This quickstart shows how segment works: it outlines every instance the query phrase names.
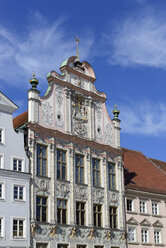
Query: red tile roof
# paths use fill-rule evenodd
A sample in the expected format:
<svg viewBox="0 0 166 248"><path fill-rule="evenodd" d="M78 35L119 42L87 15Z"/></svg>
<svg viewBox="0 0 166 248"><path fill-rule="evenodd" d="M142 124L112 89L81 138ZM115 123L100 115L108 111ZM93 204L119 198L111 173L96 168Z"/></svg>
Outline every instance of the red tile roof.
<svg viewBox="0 0 166 248"><path fill-rule="evenodd" d="M166 194L166 174L158 167L159 163L156 162L157 160L150 159L148 158L140 152L136 151L130 150L123 148L123 153L124 151L123 157L124 161L125 177L125 184L127 188L128 189L132 189L151 192L155 193ZM166 167L166 163L160 161L163 166L165 163L165 167Z"/></svg>
<svg viewBox="0 0 166 248"><path fill-rule="evenodd" d="M21 126L27 122L28 122L28 111L27 111L23 113L13 119L13 123L14 129L15 129Z"/></svg>

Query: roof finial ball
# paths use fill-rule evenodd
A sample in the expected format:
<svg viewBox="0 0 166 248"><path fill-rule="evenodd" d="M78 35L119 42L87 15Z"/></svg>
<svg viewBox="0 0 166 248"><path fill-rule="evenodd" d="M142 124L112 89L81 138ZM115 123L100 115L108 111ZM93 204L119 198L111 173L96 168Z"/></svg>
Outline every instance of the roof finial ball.
<svg viewBox="0 0 166 248"><path fill-rule="evenodd" d="M114 119L117 120L119 116L120 112L121 111L117 109L117 105L115 103L115 108L112 112L114 115Z"/></svg>
<svg viewBox="0 0 166 248"><path fill-rule="evenodd" d="M30 80L29 81L32 87L31 89L34 90L36 90L38 83L39 83L37 78L35 77L35 73L33 70L33 78Z"/></svg>

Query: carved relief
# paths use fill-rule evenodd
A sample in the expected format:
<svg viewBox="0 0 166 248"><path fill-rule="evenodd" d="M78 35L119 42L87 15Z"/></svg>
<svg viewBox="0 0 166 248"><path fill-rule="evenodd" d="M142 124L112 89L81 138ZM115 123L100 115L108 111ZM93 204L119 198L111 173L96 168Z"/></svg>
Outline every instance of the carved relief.
<svg viewBox="0 0 166 248"><path fill-rule="evenodd" d="M87 114L88 114L87 109L86 102L84 97L80 95L76 95L73 99L72 106L73 111L72 116L73 114L73 129L74 133L75 133L81 136L87 137L87 121L88 123Z"/></svg>
<svg viewBox="0 0 166 248"><path fill-rule="evenodd" d="M104 203L104 191L101 189L99 189L93 188L93 200L99 203Z"/></svg>
<svg viewBox="0 0 166 248"><path fill-rule="evenodd" d="M48 125L52 125L53 121L52 117L53 115L52 107L49 102L46 102L42 103L42 122Z"/></svg>
<svg viewBox="0 0 166 248"><path fill-rule="evenodd" d="M83 186L76 185L75 191L76 193L76 198L80 200L87 200L88 198L87 192L87 188Z"/></svg>
<svg viewBox="0 0 166 248"><path fill-rule="evenodd" d="M74 84L79 87L84 88L84 81L80 78L74 78Z"/></svg>
<svg viewBox="0 0 166 248"><path fill-rule="evenodd" d="M60 111L59 110L56 116L56 126L60 128L62 128L64 125L63 117L62 116Z"/></svg>
<svg viewBox="0 0 166 248"><path fill-rule="evenodd" d="M70 232L70 238L75 239L76 237L77 230L76 227L73 227Z"/></svg>
<svg viewBox="0 0 166 248"><path fill-rule="evenodd" d="M95 102L94 107L95 105L95 110L97 117L99 121L101 120L102 112L102 104L99 102Z"/></svg>
<svg viewBox="0 0 166 248"><path fill-rule="evenodd" d="M49 189L50 191L50 187L49 183L51 183L47 180L39 178L36 177L35 179L36 193L40 192L44 192L48 194L50 194Z"/></svg>
<svg viewBox="0 0 166 248"><path fill-rule="evenodd" d="M63 116L62 113L61 109L63 104L63 87L59 85L56 85L55 91L56 101L57 107L55 119L55 123L58 128L63 128L64 124Z"/></svg>
<svg viewBox="0 0 166 248"><path fill-rule="evenodd" d="M66 183L61 183L57 181L56 184L56 195L59 197L69 197L70 193L70 185L69 185Z"/></svg>
<svg viewBox="0 0 166 248"><path fill-rule="evenodd" d="M63 99L63 87L59 85L56 85L55 91L56 101L57 105L58 103L59 109L61 107Z"/></svg>
<svg viewBox="0 0 166 248"><path fill-rule="evenodd" d="M53 237L57 234L57 228L58 230L57 226L53 226L50 231L50 236Z"/></svg>
<svg viewBox="0 0 166 248"><path fill-rule="evenodd" d="M105 126L105 142L108 144L113 144L113 129L110 123L107 123Z"/></svg>
<svg viewBox="0 0 166 248"><path fill-rule="evenodd" d="M102 140L102 130L100 125L98 125L96 131L96 133L97 139Z"/></svg>

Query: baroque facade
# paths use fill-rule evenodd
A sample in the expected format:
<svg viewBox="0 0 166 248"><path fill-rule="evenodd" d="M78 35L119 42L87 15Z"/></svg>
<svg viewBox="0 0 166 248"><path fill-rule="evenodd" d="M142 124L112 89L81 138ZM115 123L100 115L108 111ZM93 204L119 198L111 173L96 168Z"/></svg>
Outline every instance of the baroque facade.
<svg viewBox="0 0 166 248"><path fill-rule="evenodd" d="M128 248L145 247L166 247L166 235L165 237L166 229L166 163L164 162L148 158L140 152L131 150L123 149L124 153L124 161L125 179L126 195L125 199L126 205L126 221L128 237Z"/></svg>
<svg viewBox="0 0 166 248"><path fill-rule="evenodd" d="M81 63L78 58L73 56L66 60L60 67L61 75L52 70L47 76L48 84L48 88L44 97L40 97L37 87L38 81L34 75L30 82L32 87L28 92L28 111L15 118L14 125L16 129L24 129L26 136L26 144L30 160L31 178L31 246L36 248L43 247L51 248L55 247L60 248L72 247L80 248L101 247L125 247L124 198L122 151L120 147L120 121L118 118L119 111L115 108L114 112L114 120L110 119L105 106L106 95L97 91L94 84L96 79L92 67L85 61Z"/></svg>
<svg viewBox="0 0 166 248"><path fill-rule="evenodd" d="M30 247L30 221L30 199L29 195L30 185L29 162L24 149L24 133L16 133L13 127L12 118L12 114L18 107L0 91L0 247L21 247L26 248Z"/></svg>

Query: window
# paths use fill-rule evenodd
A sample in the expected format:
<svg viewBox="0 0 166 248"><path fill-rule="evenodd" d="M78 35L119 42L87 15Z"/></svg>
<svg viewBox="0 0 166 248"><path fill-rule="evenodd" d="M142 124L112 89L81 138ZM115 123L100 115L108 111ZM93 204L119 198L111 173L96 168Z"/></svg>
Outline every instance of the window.
<svg viewBox="0 0 166 248"><path fill-rule="evenodd" d="M23 200L23 193L24 187L22 186L14 186L14 200Z"/></svg>
<svg viewBox="0 0 166 248"><path fill-rule="evenodd" d="M1 127L0 130L0 144L4 144L4 131Z"/></svg>
<svg viewBox="0 0 166 248"><path fill-rule="evenodd" d="M0 129L0 143L2 143L2 129Z"/></svg>
<svg viewBox="0 0 166 248"><path fill-rule="evenodd" d="M94 217L94 226L99 227L101 227L102 223L101 224L102 210L102 206L97 204L96 203L93 207Z"/></svg>
<svg viewBox="0 0 166 248"><path fill-rule="evenodd" d="M142 231L141 229L142 243L148 243L148 230L144 229Z"/></svg>
<svg viewBox="0 0 166 248"><path fill-rule="evenodd" d="M47 146L39 144L37 144L37 175L43 176L47 176Z"/></svg>
<svg viewBox="0 0 166 248"><path fill-rule="evenodd" d="M24 234L23 232L24 230L23 231L24 227L23 229L24 220L20 219L14 219L13 222L13 238L23 238Z"/></svg>
<svg viewBox="0 0 166 248"><path fill-rule="evenodd" d="M37 196L36 199L36 220L40 222L46 222L47 220L47 197L39 196Z"/></svg>
<svg viewBox="0 0 166 248"><path fill-rule="evenodd" d="M84 167L83 158L85 158L81 155L77 154L76 153L75 158L76 174L76 182L79 183L84 183Z"/></svg>
<svg viewBox="0 0 166 248"><path fill-rule="evenodd" d="M58 248L67 248L69 246L66 244L58 244Z"/></svg>
<svg viewBox="0 0 166 248"><path fill-rule="evenodd" d="M155 230L154 233L154 240L155 244L160 244L161 242L161 232L159 230Z"/></svg>
<svg viewBox="0 0 166 248"><path fill-rule="evenodd" d="M1 200L4 199L4 183L0 182L0 198Z"/></svg>
<svg viewBox="0 0 166 248"><path fill-rule="evenodd" d="M85 225L85 203L80 202L76 202L76 221L77 225Z"/></svg>
<svg viewBox="0 0 166 248"><path fill-rule="evenodd" d="M3 168L3 155L0 154L0 168Z"/></svg>
<svg viewBox="0 0 166 248"><path fill-rule="evenodd" d="M135 242L135 228L129 227L128 230L128 241L131 242Z"/></svg>
<svg viewBox="0 0 166 248"><path fill-rule="evenodd" d="M153 202L152 205L152 214L157 215L159 214L158 207L158 203Z"/></svg>
<svg viewBox="0 0 166 248"><path fill-rule="evenodd" d="M2 199L2 186L3 186L1 182L0 184L0 199Z"/></svg>
<svg viewBox="0 0 166 248"><path fill-rule="evenodd" d="M67 202L66 200L58 199L57 200L57 220L58 224L67 224Z"/></svg>
<svg viewBox="0 0 166 248"><path fill-rule="evenodd" d="M110 226L112 229L116 229L117 227L117 208L115 207L111 207L109 208L110 220Z"/></svg>
<svg viewBox="0 0 166 248"><path fill-rule="evenodd" d="M3 237L3 230L4 232L3 227L3 219L4 218L0 217L0 237Z"/></svg>
<svg viewBox="0 0 166 248"><path fill-rule="evenodd" d="M67 173L66 168L67 170L66 165L66 152L62 150L59 150L58 148L57 153L57 178L60 179L66 179L67 177Z"/></svg>
<svg viewBox="0 0 166 248"><path fill-rule="evenodd" d="M77 248L86 248L86 245L77 245Z"/></svg>
<svg viewBox="0 0 166 248"><path fill-rule="evenodd" d="M96 186L100 186L100 160L93 158L92 160L93 174L93 185Z"/></svg>
<svg viewBox="0 0 166 248"><path fill-rule="evenodd" d="M133 200L129 199L127 199L127 211L133 211Z"/></svg>
<svg viewBox="0 0 166 248"><path fill-rule="evenodd" d="M116 175L115 168L115 164L111 163L108 163L108 175L109 189L116 189Z"/></svg>
<svg viewBox="0 0 166 248"><path fill-rule="evenodd" d="M36 243L36 248L47 248L48 246L48 244L46 243Z"/></svg>
<svg viewBox="0 0 166 248"><path fill-rule="evenodd" d="M140 213L146 213L146 202L144 201L140 201Z"/></svg>
<svg viewBox="0 0 166 248"><path fill-rule="evenodd" d="M22 171L23 170L22 166L23 168L23 160L14 158L13 161L13 170L16 171Z"/></svg>

